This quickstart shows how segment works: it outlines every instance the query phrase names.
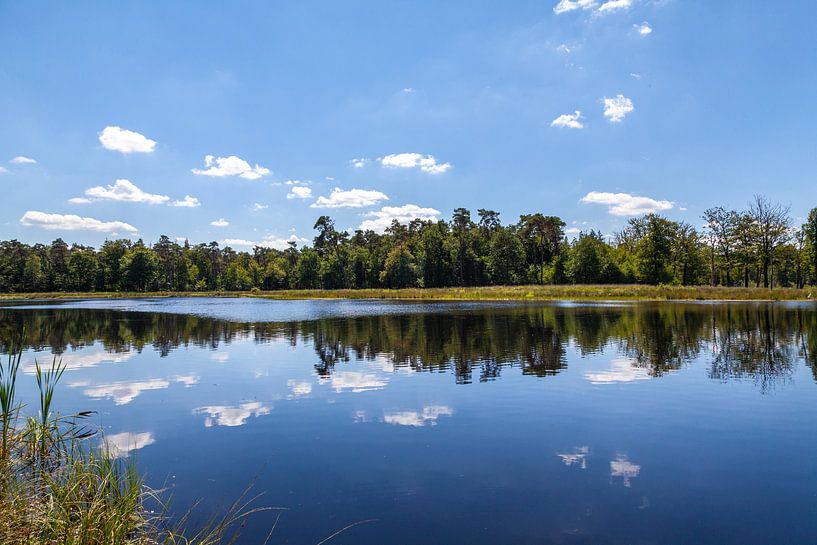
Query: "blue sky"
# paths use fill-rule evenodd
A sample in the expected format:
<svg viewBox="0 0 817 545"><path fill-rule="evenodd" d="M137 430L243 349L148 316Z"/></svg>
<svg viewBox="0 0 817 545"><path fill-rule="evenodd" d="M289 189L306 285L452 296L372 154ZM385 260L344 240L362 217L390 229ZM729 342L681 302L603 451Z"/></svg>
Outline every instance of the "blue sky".
<svg viewBox="0 0 817 545"><path fill-rule="evenodd" d="M56 239L95 245L115 235L155 241L161 233L198 242L215 240L280 246L290 237L312 238L315 217L328 213L342 229L381 228L393 217L449 217L455 207L496 209L506 223L534 210L563 217L570 229L595 228L610 234L625 224L629 215L651 209L698 225L701 211L714 204L743 209L754 192L791 205L794 219L817 205L817 13L812 2L677 0L448 1L327 2L0 2L0 183L4 204L0 238L35 242Z"/></svg>

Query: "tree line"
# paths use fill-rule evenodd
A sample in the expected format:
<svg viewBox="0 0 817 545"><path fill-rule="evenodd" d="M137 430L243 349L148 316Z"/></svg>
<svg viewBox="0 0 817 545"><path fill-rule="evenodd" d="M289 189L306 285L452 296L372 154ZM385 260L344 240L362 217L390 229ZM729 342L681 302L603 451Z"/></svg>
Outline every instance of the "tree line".
<svg viewBox="0 0 817 545"><path fill-rule="evenodd" d="M537 213L520 215L518 222L503 225L496 210L479 209L475 218L466 208L456 208L450 221L412 221L405 225L396 221L383 233L358 230L351 234L337 229L331 217L321 215L314 224L316 234L311 245L300 248L294 241L284 250L258 246L248 253L214 242L191 245L187 240L182 245L163 235L154 245L126 239L108 240L98 249L57 239L50 244L30 245L14 240L0 242L0 291L5 293L79 291L181 291L439 287L532 284L606 284L621 283L785 287L801 287L817 284L817 207L811 211L804 225L794 227L788 208L757 195L746 210L740 211L716 207L704 211L702 228L654 214L630 219L624 229L608 238L592 229L569 241L562 218Z"/></svg>

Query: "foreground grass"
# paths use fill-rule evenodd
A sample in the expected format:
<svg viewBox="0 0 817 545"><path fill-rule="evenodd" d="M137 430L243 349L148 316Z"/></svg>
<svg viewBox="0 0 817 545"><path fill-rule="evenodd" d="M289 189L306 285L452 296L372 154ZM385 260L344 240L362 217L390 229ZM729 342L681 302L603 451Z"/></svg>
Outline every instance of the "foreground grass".
<svg viewBox="0 0 817 545"><path fill-rule="evenodd" d="M215 518L204 528L195 532L186 532L180 524L170 527L162 513L161 495L146 488L132 459L122 459L101 440L102 447L90 443L97 434L83 423L90 413L62 416L52 408L54 389L65 368L55 359L50 368L36 367L36 378L39 391L39 409L33 416L23 417L21 404L16 401L16 383L22 353L12 351L6 364L0 363L0 545L216 545L235 542L244 518L261 509L250 509L247 503L235 502L223 518ZM159 509L157 515L147 504Z"/></svg>
<svg viewBox="0 0 817 545"><path fill-rule="evenodd" d="M528 301L583 300L664 301L668 300L689 301L701 300L724 301L792 301L817 299L817 288L809 286L803 289L787 288L752 288L699 286L603 285L530 285L526 286L498 286L455 288L435 288L335 290L295 290L226 292L222 291L194 292L111 292L71 293L67 292L0 294L0 300L67 299L98 298L177 297L254 297L280 300L301 299L376 299L444 301L477 300L524 300Z"/></svg>

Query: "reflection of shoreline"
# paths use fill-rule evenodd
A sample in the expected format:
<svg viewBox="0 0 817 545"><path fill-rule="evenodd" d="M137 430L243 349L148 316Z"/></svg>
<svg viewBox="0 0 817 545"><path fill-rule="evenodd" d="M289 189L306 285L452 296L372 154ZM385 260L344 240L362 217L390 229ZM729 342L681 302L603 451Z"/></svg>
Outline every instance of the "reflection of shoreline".
<svg viewBox="0 0 817 545"><path fill-rule="evenodd" d="M271 323L240 323L179 314L80 309L62 310L13 310L0 308L0 329L27 332L26 344L37 351L49 346L54 353L61 354L71 370L125 360L148 346L165 356L178 347L191 345L214 350L241 338L258 343L285 342L291 345L312 345L319 360L315 367L322 378L332 377L336 365L354 359L369 361L380 370L416 372L453 371L458 383L497 380L507 368L520 369L523 374L544 377L560 373L568 366L567 350L584 355L613 351L618 355L609 370L587 373L586 379L597 384L643 380L677 370L703 355L712 359L710 377L721 380L751 376L764 389L792 376L795 364L801 356L817 372L817 313L811 307L764 304L718 304L706 305L657 303L651 304L605 306L557 305L464 307L449 313L421 313L373 315ZM70 354L69 346L91 346L100 341L105 352ZM211 356L229 366L223 350ZM153 302L154 308L166 303Z"/></svg>

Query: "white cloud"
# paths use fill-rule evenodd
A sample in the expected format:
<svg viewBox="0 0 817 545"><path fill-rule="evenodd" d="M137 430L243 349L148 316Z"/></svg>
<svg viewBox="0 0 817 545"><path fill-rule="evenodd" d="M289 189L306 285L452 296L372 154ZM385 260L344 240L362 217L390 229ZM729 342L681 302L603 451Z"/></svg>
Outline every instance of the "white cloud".
<svg viewBox="0 0 817 545"><path fill-rule="evenodd" d="M613 98L603 97L604 111L604 116L614 123L621 122L628 113L632 112L634 108L632 100L620 94Z"/></svg>
<svg viewBox="0 0 817 545"><path fill-rule="evenodd" d="M301 185L294 185L290 190L290 191L287 195L287 199L304 199L311 198L312 194L312 189L309 187Z"/></svg>
<svg viewBox="0 0 817 545"><path fill-rule="evenodd" d="M407 204L399 207L389 206L383 207L378 211L367 212L366 216L372 218L363 221L359 228L362 230L372 230L381 233L391 226L393 220L396 220L402 224L407 224L416 218L425 221L437 221L440 211L432 208L423 208L413 204Z"/></svg>
<svg viewBox="0 0 817 545"><path fill-rule="evenodd" d="M335 372L331 377L331 384L333 389L338 392L346 390L356 393L384 388L387 384L387 380L376 375L360 372L344 371L342 372Z"/></svg>
<svg viewBox="0 0 817 545"><path fill-rule="evenodd" d="M610 12L621 9L626 9L630 8L632 4L632 0L609 0L603 3L597 10L601 13Z"/></svg>
<svg viewBox="0 0 817 545"><path fill-rule="evenodd" d="M584 378L595 384L602 384L625 383L643 380L648 380L650 377L648 370L644 368L634 366L630 360L626 358L615 358L610 363L610 369L602 371L585 373Z"/></svg>
<svg viewBox="0 0 817 545"><path fill-rule="evenodd" d="M149 153L155 150L156 142L143 136L142 134L121 128L117 126L107 126L99 135L99 140L106 149L126 153L138 152L143 153Z"/></svg>
<svg viewBox="0 0 817 545"><path fill-rule="evenodd" d="M455 412L449 406L429 406L423 408L422 412L412 411L404 411L384 414L384 422L388 424L415 427L421 427L427 425L435 425L440 416L451 416Z"/></svg>
<svg viewBox="0 0 817 545"><path fill-rule="evenodd" d="M558 127L563 127L575 129L581 129L585 127L581 121L582 117L581 111L577 110L572 114L563 114L552 121L551 126Z"/></svg>
<svg viewBox="0 0 817 545"><path fill-rule="evenodd" d="M331 192L329 197L320 196L314 204L310 205L313 208L357 208L375 205L381 201L389 199L384 193L373 190L353 189L344 191L336 186ZM293 191L300 188L295 187Z"/></svg>
<svg viewBox="0 0 817 545"><path fill-rule="evenodd" d="M589 446L582 446L575 449L573 453L557 453L558 456L566 466L578 465L583 471L587 466L587 457L589 453Z"/></svg>
<svg viewBox="0 0 817 545"><path fill-rule="evenodd" d="M133 432L125 432L116 434L109 435L104 438L104 441L109 454L115 458L119 458L127 456L131 452L145 447L155 443L155 438L151 432L131 433Z"/></svg>
<svg viewBox="0 0 817 545"><path fill-rule="evenodd" d="M88 204L92 202L91 199L90 199L83 197L74 197L69 199L68 198L68 203L71 204Z"/></svg>
<svg viewBox="0 0 817 545"><path fill-rule="evenodd" d="M553 7L553 11L556 15L580 9L587 10L596 6L596 0L561 0Z"/></svg>
<svg viewBox="0 0 817 545"><path fill-rule="evenodd" d="M292 186L295 185L309 185L310 182L307 182L299 180L288 180L283 183L286 185Z"/></svg>
<svg viewBox="0 0 817 545"><path fill-rule="evenodd" d="M254 211L260 211L269 208L269 206L264 204L256 203L254 203L252 209Z"/></svg>
<svg viewBox="0 0 817 545"><path fill-rule="evenodd" d="M230 225L228 221L223 218L219 218L218 220L215 220L211 222L210 221L210 225L216 227L226 227Z"/></svg>
<svg viewBox="0 0 817 545"><path fill-rule="evenodd" d="M622 455L618 455L615 460L610 461L611 478L616 477L621 477L625 487L631 487L631 479L636 478L640 472L641 466L628 461L627 457Z"/></svg>
<svg viewBox="0 0 817 545"><path fill-rule="evenodd" d="M84 394L94 399L101 399L103 398L112 399L116 405L123 405L128 404L145 391L164 389L168 388L170 384L169 381L162 379L152 379L144 381L124 381L101 385L88 388L83 391ZM84 383L76 383L68 385L75 387L88 386Z"/></svg>
<svg viewBox="0 0 817 545"><path fill-rule="evenodd" d="M255 241L244 239L224 239L222 242L223 245L227 245L233 247L253 247L257 246L262 247L283 250L289 247L289 242L308 242L308 241L293 234L287 238L283 238L272 235L267 235L260 241Z"/></svg>
<svg viewBox="0 0 817 545"><path fill-rule="evenodd" d="M160 204L168 202L170 198L164 195L152 194L143 191L130 181L126 179L117 179L113 185L102 186L98 186L90 188L85 191L85 195L90 198L95 199L154 204Z"/></svg>
<svg viewBox="0 0 817 545"><path fill-rule="evenodd" d="M291 379L287 381L287 385L291 392L291 397L297 397L302 396L309 395L312 391L313 386L311 382L303 381L297 381Z"/></svg>
<svg viewBox="0 0 817 545"><path fill-rule="evenodd" d="M643 76L641 74L637 73L630 73L630 76L637 80L641 80Z"/></svg>
<svg viewBox="0 0 817 545"><path fill-rule="evenodd" d="M121 363L131 359L132 352L116 353L110 353L103 351L92 352L90 351L79 351L72 353L64 353L59 355L58 358L61 362L64 369L67 371L97 367L99 364L108 362L113 363ZM23 372L27 374L35 374L37 366L34 362L22 365Z"/></svg>
<svg viewBox="0 0 817 545"><path fill-rule="evenodd" d="M639 25L637 24L633 25L634 28L640 35L645 36L651 34L653 31L652 27L646 21Z"/></svg>
<svg viewBox="0 0 817 545"><path fill-rule="evenodd" d="M407 87L402 89L402 92L408 94L412 94L416 92L415 88Z"/></svg>
<svg viewBox="0 0 817 545"><path fill-rule="evenodd" d="M9 161L9 162L13 164L35 164L38 162L37 161L31 158L23 156L17 156L13 158Z"/></svg>
<svg viewBox="0 0 817 545"><path fill-rule="evenodd" d="M608 206L608 213L615 216L633 216L673 209L674 203L670 201L653 199L648 197L635 196L627 193L612 193L591 191L580 200L580 202L592 204L600 204Z"/></svg>
<svg viewBox="0 0 817 545"><path fill-rule="evenodd" d="M0 166L0 174L6 173L9 171L4 167Z"/></svg>
<svg viewBox="0 0 817 545"><path fill-rule="evenodd" d="M187 388L191 387L199 383L200 377L196 375L178 375L173 378L173 381L182 384Z"/></svg>
<svg viewBox="0 0 817 545"><path fill-rule="evenodd" d="M209 406L197 408L193 410L192 414L207 414L205 421L205 427L211 427L214 425L232 427L244 425L249 417L253 415L257 417L270 414L270 408L259 402L249 402L234 406Z"/></svg>
<svg viewBox="0 0 817 545"><path fill-rule="evenodd" d="M173 201L170 205L174 207L181 207L192 208L199 207L201 203L198 198L187 195L182 199Z"/></svg>
<svg viewBox="0 0 817 545"><path fill-rule="evenodd" d="M438 163L435 157L431 155L422 155L418 153L400 153L398 154L390 154L380 159L381 165L388 168L419 168L423 171L432 174L440 174L445 172L451 168L451 163Z"/></svg>
<svg viewBox="0 0 817 545"><path fill-rule="evenodd" d="M568 54L572 51L572 48L566 44L565 45L564 43L559 45L556 49L557 52Z"/></svg>
<svg viewBox="0 0 817 545"><path fill-rule="evenodd" d="M355 158L350 161L350 165L354 167L355 168L364 168L370 161L369 159L365 158Z"/></svg>
<svg viewBox="0 0 817 545"><path fill-rule="evenodd" d="M258 179L266 175L270 174L270 170L257 164L253 167L247 162L237 156L219 157L215 157L211 155L207 155L204 160L206 169L202 170L196 168L192 169L193 174L216 177L233 176L238 176L245 179L254 180Z"/></svg>
<svg viewBox="0 0 817 545"><path fill-rule="evenodd" d="M249 240L243 239L235 239L229 238L221 241L222 246L239 247L254 247L258 245L258 243Z"/></svg>
<svg viewBox="0 0 817 545"><path fill-rule="evenodd" d="M81 217L77 215L50 214L38 211L26 211L20 220L21 225L37 227L49 230L63 230L67 231L80 230L94 231L105 233L120 233L124 232L135 233L138 231L135 227L127 223L119 221L104 222L90 217Z"/></svg>

